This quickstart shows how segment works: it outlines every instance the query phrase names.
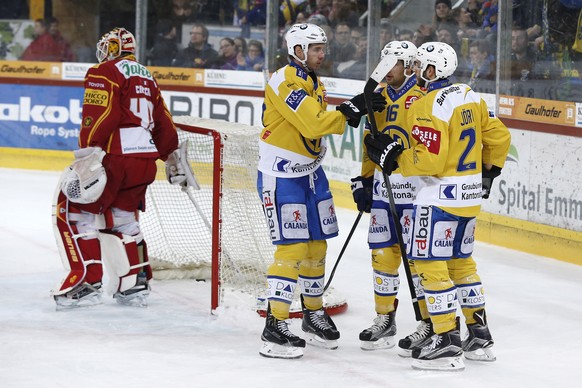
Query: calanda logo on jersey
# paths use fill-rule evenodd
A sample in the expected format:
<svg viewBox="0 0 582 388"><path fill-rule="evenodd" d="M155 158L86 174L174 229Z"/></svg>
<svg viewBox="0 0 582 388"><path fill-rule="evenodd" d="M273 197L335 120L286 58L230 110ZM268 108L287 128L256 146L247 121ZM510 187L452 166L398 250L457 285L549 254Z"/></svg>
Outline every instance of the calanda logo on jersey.
<svg viewBox="0 0 582 388"><path fill-rule="evenodd" d="M371 214L370 220L369 233L385 233L389 232L389 230L388 226L380 223L376 214L372 215Z"/></svg>

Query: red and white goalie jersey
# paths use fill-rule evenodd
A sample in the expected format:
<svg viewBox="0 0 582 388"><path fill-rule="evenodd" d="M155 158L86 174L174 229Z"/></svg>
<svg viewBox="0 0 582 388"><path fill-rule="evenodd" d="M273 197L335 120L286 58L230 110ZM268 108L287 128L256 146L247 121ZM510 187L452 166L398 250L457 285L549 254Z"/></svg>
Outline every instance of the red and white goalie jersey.
<svg viewBox="0 0 582 388"><path fill-rule="evenodd" d="M85 90L82 114L82 123L79 141L80 148L96 146L100 147L109 154L148 158L164 158L178 147L177 133L169 111L165 105L157 83L147 68L136 61L132 55L104 62L89 69L85 78Z"/></svg>

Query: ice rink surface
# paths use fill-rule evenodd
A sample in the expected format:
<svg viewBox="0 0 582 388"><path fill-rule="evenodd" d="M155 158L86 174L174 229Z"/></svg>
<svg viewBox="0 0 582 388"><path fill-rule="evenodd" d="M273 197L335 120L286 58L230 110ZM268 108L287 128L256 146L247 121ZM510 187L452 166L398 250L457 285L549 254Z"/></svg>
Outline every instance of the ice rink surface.
<svg viewBox="0 0 582 388"><path fill-rule="evenodd" d="M258 353L264 320L253 312L234 307L223 309L214 317L209 310L209 284L187 280L153 281L148 309L119 306L106 294L102 305L58 313L49 292L64 274L51 227L51 201L59 173L0 169L0 384L1 388L24 387L272 387L451 387L582 387L582 303L582 267L477 242L474 254L486 292L489 323L495 342L496 363L467 362L463 372L433 372L412 370L409 359L399 357L395 349L367 352L359 349L358 333L372 323L374 317L370 259L366 241L367 216L363 217L334 277L333 286L348 298L349 310L333 318L341 332L340 347L333 351L307 347L303 358L296 360L263 359ZM397 338L402 338L417 328L402 270ZM357 215L354 211L338 209L341 235L330 241L328 256L328 275ZM291 330L301 333L299 320L292 320Z"/></svg>

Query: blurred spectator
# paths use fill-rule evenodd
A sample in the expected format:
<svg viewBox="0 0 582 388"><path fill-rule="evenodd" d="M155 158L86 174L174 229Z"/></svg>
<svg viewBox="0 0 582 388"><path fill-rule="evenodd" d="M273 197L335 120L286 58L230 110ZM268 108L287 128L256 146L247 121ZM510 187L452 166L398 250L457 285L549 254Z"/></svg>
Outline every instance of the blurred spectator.
<svg viewBox="0 0 582 388"><path fill-rule="evenodd" d="M483 81L490 81L494 80L495 69L494 60L491 51L491 47L488 41L484 39L472 41L469 48L469 54L472 67L469 81L467 84L476 91L483 91L487 89L488 83Z"/></svg>
<svg viewBox="0 0 582 388"><path fill-rule="evenodd" d="M309 0L286 0L282 2L280 9L282 17L283 15L285 25L291 25L302 22L297 21L297 17L298 13L304 12L309 5ZM305 15L303 15L303 16L305 20Z"/></svg>
<svg viewBox="0 0 582 388"><path fill-rule="evenodd" d="M457 29L457 37L460 39L466 38L471 39L476 39L479 33L480 26L473 22L471 15L467 8L459 7L452 10L451 14L456 23Z"/></svg>
<svg viewBox="0 0 582 388"><path fill-rule="evenodd" d="M47 32L47 26L44 20L42 19L36 19L34 23L34 26L33 39L36 39L42 35Z"/></svg>
<svg viewBox="0 0 582 388"><path fill-rule="evenodd" d="M241 36L245 38L249 38L251 34L251 27L256 26L266 26L267 8L267 0L256 0L251 5L251 1L239 1L239 8L237 8L237 15L239 16L241 28ZM286 23L281 11L279 17L279 25L282 26Z"/></svg>
<svg viewBox="0 0 582 388"><path fill-rule="evenodd" d="M286 27L280 31L280 33L278 37L279 47L275 53L273 62L270 66L269 71L273 72L285 66L289 63L288 56L288 50L285 38L286 34L290 27Z"/></svg>
<svg viewBox="0 0 582 388"><path fill-rule="evenodd" d="M212 68L215 64L219 54L208 43L208 30L203 24L195 24L192 28L190 34L190 41L187 47L178 53L174 65L179 67L200 68Z"/></svg>
<svg viewBox="0 0 582 388"><path fill-rule="evenodd" d="M414 32L411 30L407 29L403 29L398 31L398 40L402 41L404 40L408 41L412 41L413 40Z"/></svg>
<svg viewBox="0 0 582 388"><path fill-rule="evenodd" d="M482 9L482 5L483 1L481 0L468 0L467 3L467 11L470 13L471 17L473 23L478 26L482 26L483 20Z"/></svg>
<svg viewBox="0 0 582 388"><path fill-rule="evenodd" d="M307 19L307 23L315 24L321 27L325 25L329 26L330 24L328 18L321 14L313 14ZM329 36L328 39L329 41Z"/></svg>
<svg viewBox="0 0 582 388"><path fill-rule="evenodd" d="M380 43L380 47L384 47L386 44L395 39L395 30L394 26L390 23L388 19L381 19L380 24L379 37Z"/></svg>
<svg viewBox="0 0 582 388"><path fill-rule="evenodd" d="M295 23L299 24L300 23L307 23L308 16L306 12L298 12L296 18Z"/></svg>
<svg viewBox="0 0 582 388"><path fill-rule="evenodd" d="M413 38L413 43L418 47L426 42L432 41L436 41L437 39L435 31L435 28L431 25L424 24L420 24L418 28L414 33Z"/></svg>
<svg viewBox="0 0 582 388"><path fill-rule="evenodd" d="M248 55L243 57L242 55L237 57L238 63L237 70L256 71L263 71L264 67L264 62L265 60L264 55L263 46L261 42L256 40L250 40L248 44Z"/></svg>
<svg viewBox="0 0 582 388"><path fill-rule="evenodd" d="M451 0L435 0L435 11L433 19L433 25L436 29L440 24L445 23L454 24L454 19L452 18L451 11L452 9Z"/></svg>
<svg viewBox="0 0 582 388"><path fill-rule="evenodd" d="M180 50L177 41L176 29L171 20L167 19L160 19L156 25L156 33L153 46L147 53L148 62L147 63L152 66L172 66L172 65Z"/></svg>
<svg viewBox="0 0 582 388"><path fill-rule="evenodd" d="M236 70L238 66L237 56L239 55L237 48L233 39L226 37L220 40L220 53L218 58L213 68L225 70ZM242 53L241 56L242 59Z"/></svg>
<svg viewBox="0 0 582 388"><path fill-rule="evenodd" d="M331 11L331 5L332 1L330 0L315 0L315 7L313 11L311 13L312 17L314 15L321 15L328 19L330 11Z"/></svg>
<svg viewBox="0 0 582 388"><path fill-rule="evenodd" d="M44 61L67 62L74 61L74 56L69 43L64 38L60 33L57 19L52 17L45 19L44 23L46 31L32 41L28 47L26 48L21 57L22 60Z"/></svg>
<svg viewBox="0 0 582 388"><path fill-rule="evenodd" d="M334 64L335 63L344 62L352 59L356 49L356 45L351 42L351 30L348 24L344 22L340 22L335 26L334 38L329 45L330 49L330 58Z"/></svg>
<svg viewBox="0 0 582 388"><path fill-rule="evenodd" d="M354 79L362 80L367 78L366 62L367 50L367 38L364 33L359 39L356 45L356 51L353 59L349 61L336 64L335 69L335 76L339 78Z"/></svg>
<svg viewBox="0 0 582 388"><path fill-rule="evenodd" d="M234 38L235 45L237 49L238 52L245 56L248 54L248 46L245 38L239 36L239 37Z"/></svg>
<svg viewBox="0 0 582 388"><path fill-rule="evenodd" d="M183 24L191 24L197 22L196 14L194 12L193 3L189 0L171 0L171 14L170 18L172 22L176 29L177 36L181 39L182 33L182 28Z"/></svg>
<svg viewBox="0 0 582 388"><path fill-rule="evenodd" d="M498 10L497 1L494 0L489 7L486 15L485 15L482 27L482 33L481 37L488 39L492 43L496 43L497 26L498 18Z"/></svg>
<svg viewBox="0 0 582 388"><path fill-rule="evenodd" d="M526 81L534 78L534 67L536 60L536 55L529 44L528 35L525 29L519 27L515 27L512 29L511 52L511 79Z"/></svg>
<svg viewBox="0 0 582 388"><path fill-rule="evenodd" d="M458 29L454 26L446 23L438 26L436 30L437 41L446 43L452 47L457 53L459 56L460 48L459 41L457 35Z"/></svg>
<svg viewBox="0 0 582 388"><path fill-rule="evenodd" d="M358 25L359 16L352 7L352 3L348 0L332 0L332 5L328 17L331 26L334 27L340 22L346 22L350 27L354 27Z"/></svg>
<svg viewBox="0 0 582 388"><path fill-rule="evenodd" d="M355 27L351 29L350 38L352 44L357 45L359 42L360 38L366 34L366 30L361 27Z"/></svg>

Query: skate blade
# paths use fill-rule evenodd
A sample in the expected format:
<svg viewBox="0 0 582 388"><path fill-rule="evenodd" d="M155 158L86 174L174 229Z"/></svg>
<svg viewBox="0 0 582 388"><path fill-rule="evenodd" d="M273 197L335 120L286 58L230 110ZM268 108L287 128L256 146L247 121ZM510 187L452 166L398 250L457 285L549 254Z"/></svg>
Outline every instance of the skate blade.
<svg viewBox="0 0 582 388"><path fill-rule="evenodd" d="M140 292L128 295L118 294L120 293L115 294L114 297L117 303L121 305L135 307L144 308L148 307L148 303L147 298L149 294L149 291Z"/></svg>
<svg viewBox="0 0 582 388"><path fill-rule="evenodd" d="M454 357L446 357L430 360L412 359L412 368L420 370L450 371L460 371L464 370L465 366L461 355Z"/></svg>
<svg viewBox="0 0 582 388"><path fill-rule="evenodd" d="M310 333L305 333L307 338L306 337L306 342L311 345L317 347L333 350L337 349L339 345L337 340L327 340L320 337L314 334Z"/></svg>
<svg viewBox="0 0 582 388"><path fill-rule="evenodd" d="M271 342L263 341L263 345L259 351L259 354L264 357L270 358L291 359L295 359L303 357L303 349L298 347L291 346L287 346L276 344Z"/></svg>
<svg viewBox="0 0 582 388"><path fill-rule="evenodd" d="M399 347L398 350L398 354L400 357L407 358L411 358L412 356L412 350L410 349L404 349Z"/></svg>
<svg viewBox="0 0 582 388"><path fill-rule="evenodd" d="M490 348L482 348L472 351L465 351L464 354L466 359L473 361L477 361L492 362L496 360L496 357Z"/></svg>
<svg viewBox="0 0 582 388"><path fill-rule="evenodd" d="M94 295L87 296L81 299L73 299L67 298L63 296L53 296L56 304L56 311L65 311L74 309L94 306L102 304L102 297L101 293L93 294Z"/></svg>
<svg viewBox="0 0 582 388"><path fill-rule="evenodd" d="M396 342L394 337L388 336L390 337L384 337L379 339L375 341L361 341L360 349L370 351L374 350L387 349L393 348L395 346Z"/></svg>

